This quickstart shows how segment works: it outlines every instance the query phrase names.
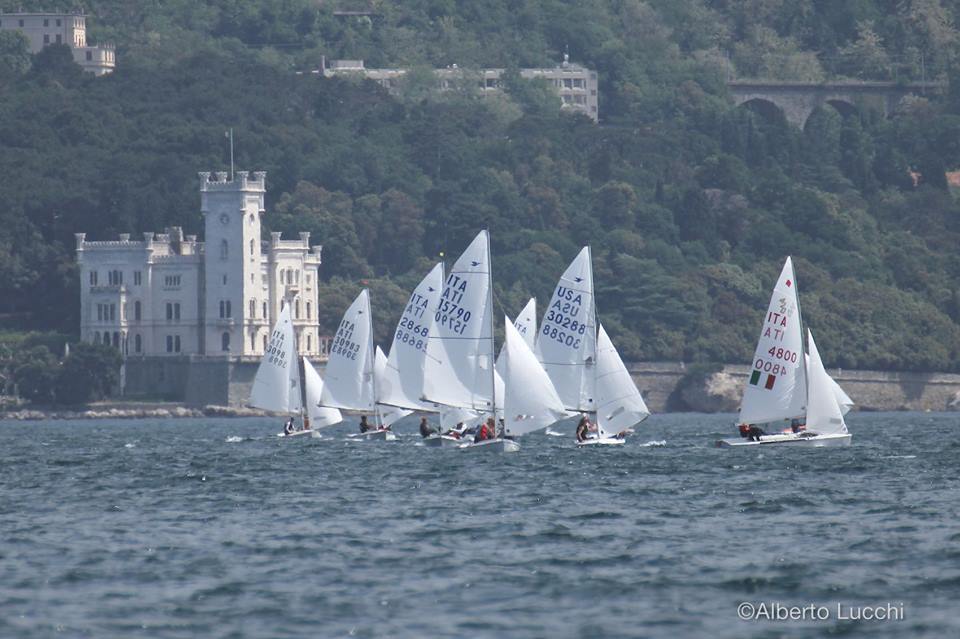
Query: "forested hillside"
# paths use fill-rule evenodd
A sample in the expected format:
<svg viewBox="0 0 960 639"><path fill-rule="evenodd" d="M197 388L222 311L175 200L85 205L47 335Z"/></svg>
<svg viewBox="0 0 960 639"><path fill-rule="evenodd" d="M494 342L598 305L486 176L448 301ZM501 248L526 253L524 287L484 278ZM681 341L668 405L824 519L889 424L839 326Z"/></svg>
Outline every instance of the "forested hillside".
<svg viewBox="0 0 960 639"><path fill-rule="evenodd" d="M947 88L938 96L909 98L889 120L872 111L842 116L830 107L815 112L803 131L769 115L733 107L724 82L729 76L813 80L832 78L951 81L956 71L960 2L944 0L463 0L339 3L298 0L2 1L5 11L84 7L90 39L117 43L117 71L101 79L82 74L62 46L29 57L18 35L0 32L0 312L8 328L77 332L79 323L73 232L95 240L182 224L188 233L201 232L197 171L226 168L225 129L235 129L237 168L268 171L267 230L311 231L324 246L322 321L329 332L363 281L372 288L379 340L386 345L406 294L441 253L454 257L483 226L492 231L497 301L513 315L532 294L545 301L564 266L585 243L593 246L600 316L625 358L744 362L750 358L770 288L787 254L794 255L803 310L829 366L960 371L960 210L943 174L960 164L960 95ZM318 67L322 57L365 59L368 66L554 66L564 53L599 73L601 122L563 113L549 89L511 74L501 97L483 97L472 90L431 93L416 72L395 96L368 82L295 73ZM372 15L335 15L335 9L360 7Z"/></svg>

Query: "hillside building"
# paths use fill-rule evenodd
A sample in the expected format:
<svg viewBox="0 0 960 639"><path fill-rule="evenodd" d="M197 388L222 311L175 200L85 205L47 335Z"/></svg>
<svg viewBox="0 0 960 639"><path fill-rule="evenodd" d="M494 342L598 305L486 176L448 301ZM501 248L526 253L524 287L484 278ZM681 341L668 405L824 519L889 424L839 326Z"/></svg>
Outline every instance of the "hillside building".
<svg viewBox="0 0 960 639"><path fill-rule="evenodd" d="M563 63L556 67L519 69L521 77L529 79L542 78L548 81L557 92L562 108L583 113L596 122L599 118L598 103L598 79L596 71L570 62L566 54ZM475 84L482 93L502 92L502 77L506 70L502 68L466 69L453 65L447 68L435 69L438 90L451 90L459 83ZM396 92L400 86L400 81L410 70L402 68L366 68L363 60L333 60L324 62L323 69L318 72L327 77L352 75L374 80L389 91Z"/></svg>
<svg viewBox="0 0 960 639"><path fill-rule="evenodd" d="M57 44L65 44L70 47L75 61L86 71L99 76L112 72L116 64L114 46L110 44L88 45L86 37L86 16L82 13L0 13L0 30L21 31L28 39L30 52L35 54L48 45Z"/></svg>

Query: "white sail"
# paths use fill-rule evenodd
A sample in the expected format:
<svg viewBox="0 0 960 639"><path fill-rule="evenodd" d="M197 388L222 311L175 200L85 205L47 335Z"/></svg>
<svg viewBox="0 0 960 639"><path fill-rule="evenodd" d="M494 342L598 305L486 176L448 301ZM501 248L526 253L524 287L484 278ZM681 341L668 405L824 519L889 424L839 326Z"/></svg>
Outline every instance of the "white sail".
<svg viewBox="0 0 960 639"><path fill-rule="evenodd" d="M532 351L535 351L537 328L536 305L536 298L531 298L512 323Z"/></svg>
<svg viewBox="0 0 960 639"><path fill-rule="evenodd" d="M806 416L806 425L807 431L823 435L844 433L848 433L830 378L824 368L811 332L808 329L808 345L810 357L809 366L809 393Z"/></svg>
<svg viewBox="0 0 960 639"><path fill-rule="evenodd" d="M272 331L265 353L262 358L253 382L249 403L252 406L270 411L291 413L300 411L301 407L298 360L293 328L290 318L289 303L283 309Z"/></svg>
<svg viewBox="0 0 960 639"><path fill-rule="evenodd" d="M493 384L493 341L491 319L491 274L489 260L489 239L486 231L481 231L453 266L446 278L429 333L424 369L424 400L448 406L481 411L491 411L494 391Z"/></svg>
<svg viewBox="0 0 960 639"><path fill-rule="evenodd" d="M590 247L584 247L561 277L543 317L536 339L536 352L566 408L575 411L594 411L594 372L596 353L596 324Z"/></svg>
<svg viewBox="0 0 960 639"><path fill-rule="evenodd" d="M505 342L501 355L502 359L500 372L504 379L504 422L506 433L512 436L522 435L548 426L571 415L565 409L549 377L524 339L508 318L505 318Z"/></svg>
<svg viewBox="0 0 960 639"><path fill-rule="evenodd" d="M615 435L649 417L649 411L641 395L615 347L601 324L598 328L596 384L597 421L600 437Z"/></svg>
<svg viewBox="0 0 960 639"><path fill-rule="evenodd" d="M377 420L380 425L384 426L388 426L394 422L414 412L408 409L404 409L396 406L383 404L378 402L377 407ZM375 358L374 373L376 382L375 386L379 395L383 387L382 381L388 369L388 359L378 345L375 349Z"/></svg>
<svg viewBox="0 0 960 639"><path fill-rule="evenodd" d="M373 413L375 403L374 380L374 355L372 341L372 325L368 291L364 288L344 314L331 345L325 373L321 404L326 407L360 411Z"/></svg>
<svg viewBox="0 0 960 639"><path fill-rule="evenodd" d="M309 419L309 424L312 429L317 429L343 422L342 415L338 409L322 407L320 403L323 386L323 382L318 373L308 359L303 357L305 402L307 415Z"/></svg>
<svg viewBox="0 0 960 639"><path fill-rule="evenodd" d="M841 410L841 413L845 416L855 405L855 403L836 381L828 375L834 395ZM809 379L809 354L806 357L807 370Z"/></svg>
<svg viewBox="0 0 960 639"><path fill-rule="evenodd" d="M788 256L773 292L764 320L741 405L739 422L752 424L765 423L802 416L805 412L806 398L806 388L803 341L801 330L801 321L796 282L791 260Z"/></svg>
<svg viewBox="0 0 960 639"><path fill-rule="evenodd" d="M443 266L439 262L413 291L405 308L396 329L383 374L378 380L379 403L418 410L437 411L436 406L421 400L423 393L424 360L426 355L429 330L443 285Z"/></svg>

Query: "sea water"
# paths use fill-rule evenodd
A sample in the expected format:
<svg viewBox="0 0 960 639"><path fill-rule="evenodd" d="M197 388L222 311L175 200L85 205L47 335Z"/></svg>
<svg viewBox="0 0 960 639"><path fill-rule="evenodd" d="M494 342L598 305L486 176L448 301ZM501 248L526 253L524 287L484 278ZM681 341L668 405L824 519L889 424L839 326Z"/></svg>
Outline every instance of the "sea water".
<svg viewBox="0 0 960 639"><path fill-rule="evenodd" d="M0 422L0 637L33 638L62 637L665 637L960 637L960 415L856 412L849 416L852 446L817 450L775 446L731 451L712 447L718 437L736 437L731 415L654 415L622 446L576 450L571 436L529 435L518 454L502 455L422 447L412 419L398 425L398 442L350 442L355 422L325 431L323 439L275 437L282 424L277 418Z"/></svg>

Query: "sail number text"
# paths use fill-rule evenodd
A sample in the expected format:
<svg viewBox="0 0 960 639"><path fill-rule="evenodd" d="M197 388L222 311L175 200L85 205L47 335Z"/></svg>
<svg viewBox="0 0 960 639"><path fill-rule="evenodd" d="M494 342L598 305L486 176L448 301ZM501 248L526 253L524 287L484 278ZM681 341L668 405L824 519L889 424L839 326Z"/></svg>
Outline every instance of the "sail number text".
<svg viewBox="0 0 960 639"><path fill-rule="evenodd" d="M541 331L541 335L573 349L579 349L582 341L581 336L585 334L587 327L585 323L578 320L583 307L583 298L582 294L566 287L558 286L552 304L545 317Z"/></svg>

